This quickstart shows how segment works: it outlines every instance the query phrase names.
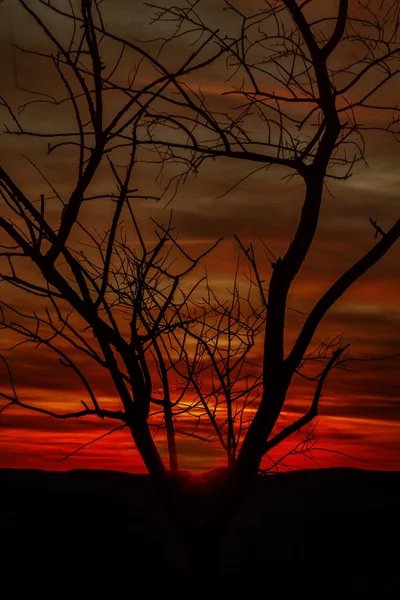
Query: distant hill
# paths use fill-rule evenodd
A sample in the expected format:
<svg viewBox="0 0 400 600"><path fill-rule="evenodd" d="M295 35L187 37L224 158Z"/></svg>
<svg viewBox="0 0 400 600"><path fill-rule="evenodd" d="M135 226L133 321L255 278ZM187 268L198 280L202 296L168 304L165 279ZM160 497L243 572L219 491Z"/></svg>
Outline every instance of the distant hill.
<svg viewBox="0 0 400 600"><path fill-rule="evenodd" d="M182 551L166 521L148 476L108 471L85 471L53 472L0 469L0 524L2 552L5 557L1 563L4 598L68 598L72 599L118 598L146 599L167 597L192 599L196 597L196 581L186 581L182 569ZM367 471L352 469L322 469L301 471L261 477L249 495L223 549L223 587L217 596L222 599L249 598L338 598L400 598L400 473ZM212 568L206 557L197 570L200 578L203 569Z"/></svg>

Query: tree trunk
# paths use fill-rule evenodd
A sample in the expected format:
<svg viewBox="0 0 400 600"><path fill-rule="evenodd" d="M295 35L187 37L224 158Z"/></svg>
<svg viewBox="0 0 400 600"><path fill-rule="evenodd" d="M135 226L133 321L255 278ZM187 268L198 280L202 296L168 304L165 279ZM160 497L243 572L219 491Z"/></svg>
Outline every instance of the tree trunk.
<svg viewBox="0 0 400 600"><path fill-rule="evenodd" d="M236 476L240 481L240 486L245 486L255 478L259 471L260 464L265 453L266 443L272 432L282 410L286 397L288 386L287 378L282 368L280 372L273 376L275 380L265 383L263 395L259 407L246 435L239 453L236 468Z"/></svg>

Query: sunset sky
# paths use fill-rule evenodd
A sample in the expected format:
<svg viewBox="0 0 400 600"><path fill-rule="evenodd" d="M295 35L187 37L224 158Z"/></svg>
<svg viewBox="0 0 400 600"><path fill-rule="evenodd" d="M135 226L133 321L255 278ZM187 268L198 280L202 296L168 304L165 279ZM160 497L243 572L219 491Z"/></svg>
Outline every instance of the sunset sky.
<svg viewBox="0 0 400 600"><path fill-rule="evenodd" d="M316 433L319 438L315 457L320 467L343 466L388 470L400 468L400 356L385 360L380 358L400 354L400 247L399 243L368 273L362 277L325 317L318 332L318 338L342 336L355 360L346 371L334 371L325 383ZM262 259L262 239L276 256L284 253L295 230L303 199L303 184L300 178L282 181L287 173L280 167L261 170L230 190L250 169L245 165L224 159L206 163L197 176L190 178L172 201L139 200L136 211L147 237L153 236L150 217L166 222L172 209L180 243L193 254L202 252L221 236L225 240L205 261L212 288L223 295L232 284L238 255L234 234L246 244L254 242ZM376 219L383 229L389 228L399 217L399 192L400 188L399 145L393 137L376 130L366 134L368 167L359 162L347 181L330 181L325 193L319 227L310 253L291 290L287 326L287 341L289 348L306 314L333 281L374 245L374 232L368 218ZM108 436L59 464L59 460L115 425L95 419L60 421L12 407L0 415L0 467L57 469L102 468L138 472L144 470L127 429ZM0 74L0 93L15 108L33 97L24 90L35 89L48 94L58 87L54 73L36 58L13 48L13 44L37 50L49 49L39 30L14 0L6 0L0 4L0 51L3 58ZM17 391L23 399L62 411L77 405L84 396L80 382L47 351L28 346L8 350L15 340L6 330L0 330L0 350L11 366ZM47 154L47 139L41 138L2 135L0 139L0 161L30 198L50 191L28 159L33 160L66 198L75 176L73 154L68 150ZM149 39L157 26L148 27L149 15L144 8L135 13L129 0L104 0L104 9L110 29L124 37L133 28ZM182 468L202 471L219 466L224 459L221 450L190 438L179 439ZM71 116L58 107L40 104L26 108L20 118L28 129L47 132L71 126ZM315 384L295 378L279 426L288 423L307 410ZM105 373L75 353L90 380L100 400L110 401L115 393ZM0 282L0 299L21 310L38 309L39 301ZM219 99L219 93L229 86L222 71L213 71L198 82L207 97ZM82 220L98 229L105 228L111 210L104 201L86 208ZM156 193L155 167L144 163L137 168L138 187L143 195ZM110 185L106 168L100 170L93 187L99 194ZM276 460L302 439L301 435L273 451ZM6 369L0 364L0 391L10 391ZM400 80L387 88L395 103L399 101ZM184 51L176 40L170 59L174 63ZM204 14L215 19L213 2L204 2ZM264 260L260 265L266 280L270 274L270 264ZM6 109L0 106L1 121L11 126ZM239 275L245 281L246 261L241 257ZM312 468L316 464L293 458L294 464ZM62 37L61 20L54 19L54 29ZM378 112L370 111L371 124L380 120ZM241 0L235 5L244 8L250 4ZM0 199L1 215L5 209Z"/></svg>

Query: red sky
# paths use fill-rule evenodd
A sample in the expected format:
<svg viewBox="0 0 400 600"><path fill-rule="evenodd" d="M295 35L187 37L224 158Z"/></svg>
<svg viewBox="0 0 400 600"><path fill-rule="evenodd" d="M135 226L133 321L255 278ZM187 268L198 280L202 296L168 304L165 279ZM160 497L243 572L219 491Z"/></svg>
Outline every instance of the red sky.
<svg viewBox="0 0 400 600"><path fill-rule="evenodd" d="M320 466L351 466L375 469L400 469L400 358L372 361L365 360L400 353L400 254L398 245L339 301L324 320L318 333L321 338L342 335L345 343L351 343L351 357L364 360L351 363L351 372L335 371L328 379L322 396L316 434L319 438L315 458ZM209 164L181 190L171 204L141 201L137 208L143 226L150 236L149 216L166 221L172 206L180 242L194 252L202 250L217 238L224 237L225 241L207 260L208 273L215 289L222 294L232 284L237 256L233 235L237 235L246 243L263 239L276 255L285 251L296 226L303 197L303 189L300 180L282 181L283 172L279 168L259 172L228 192L232 185L244 175L247 167L227 160ZM305 313L337 277L374 244L374 232L368 221L372 216L385 230L397 219L400 187L399 146L392 138L377 131L366 135L369 168L359 163L348 181L332 181L325 193L319 228L310 254L291 291L289 306ZM104 438L63 462L58 461L82 445L111 429L112 425L94 420L64 422L12 408L0 415L0 467L31 467L49 469L104 468L140 471L143 467L126 429ZM11 49L13 43L38 48L45 47L46 42L16 4L6 0L0 6L0 49L4 64L0 76L0 91L15 106L30 97L21 88L35 87L46 93L57 85L49 71L33 58ZM62 410L80 402L82 394L79 382L50 355L25 346L9 352L11 337L4 330L0 332L0 350L10 363L21 398ZM26 192L37 199L43 190L43 181L23 155L33 158L62 194L67 194L74 176L73 155L67 151L46 155L47 141L42 139L3 136L0 140L0 160ZM217 447L204 445L196 439L182 438L179 442L184 469L205 470L220 465L224 457ZM55 123L68 129L70 116L53 107L35 106L25 111L24 124L50 132ZM312 388L302 380L295 379L279 427L305 411L312 397ZM133 27L130 2L112 2L113 13L107 13L111 27L123 36ZM113 389L105 375L90 364L83 365L100 399L113 403ZM29 296L0 283L0 299L24 310L38 307ZM100 204L94 209L88 209L84 218L96 227L103 227L110 213L105 204ZM154 170L147 164L138 168L139 185L150 194L156 187ZM201 88L209 96L217 93L222 81L219 72L212 72ZM292 341L304 317L294 311L288 315L287 344ZM139 11L134 20L143 36L151 37L153 30L147 27L148 14ZM102 169L94 186L99 193L109 184L107 171ZM302 437L290 441L272 453L275 460L283 455ZM0 388L9 391L6 370L0 368ZM178 60L180 49L178 41L170 60ZM212 17L215 4L207 2L206 11ZM303 465L303 459L292 457L289 464ZM381 115L372 111L370 118L375 122ZM266 278L270 270L267 263L263 267ZM395 99L395 88L388 91ZM55 31L61 23L54 21ZM6 210L0 201L0 211ZM304 466L316 466L311 461ZM344 455L351 455L363 463Z"/></svg>

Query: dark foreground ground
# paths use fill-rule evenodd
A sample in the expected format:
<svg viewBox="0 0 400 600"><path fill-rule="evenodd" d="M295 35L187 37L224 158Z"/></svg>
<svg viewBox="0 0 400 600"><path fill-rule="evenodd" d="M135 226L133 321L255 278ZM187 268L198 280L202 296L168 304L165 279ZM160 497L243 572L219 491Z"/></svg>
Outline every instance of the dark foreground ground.
<svg viewBox="0 0 400 600"><path fill-rule="evenodd" d="M109 599L197 598L198 579L206 569L216 570L205 557L196 569L197 576L185 581L181 571L183 561L180 549L166 523L148 477L114 472L96 471L72 471L65 473L0 469L0 502L1 568L0 599L31 598ZM216 596L222 599L285 598L352 598L400 598L400 474L342 469L326 469L268 476L262 478L249 496L224 548L222 586Z"/></svg>

